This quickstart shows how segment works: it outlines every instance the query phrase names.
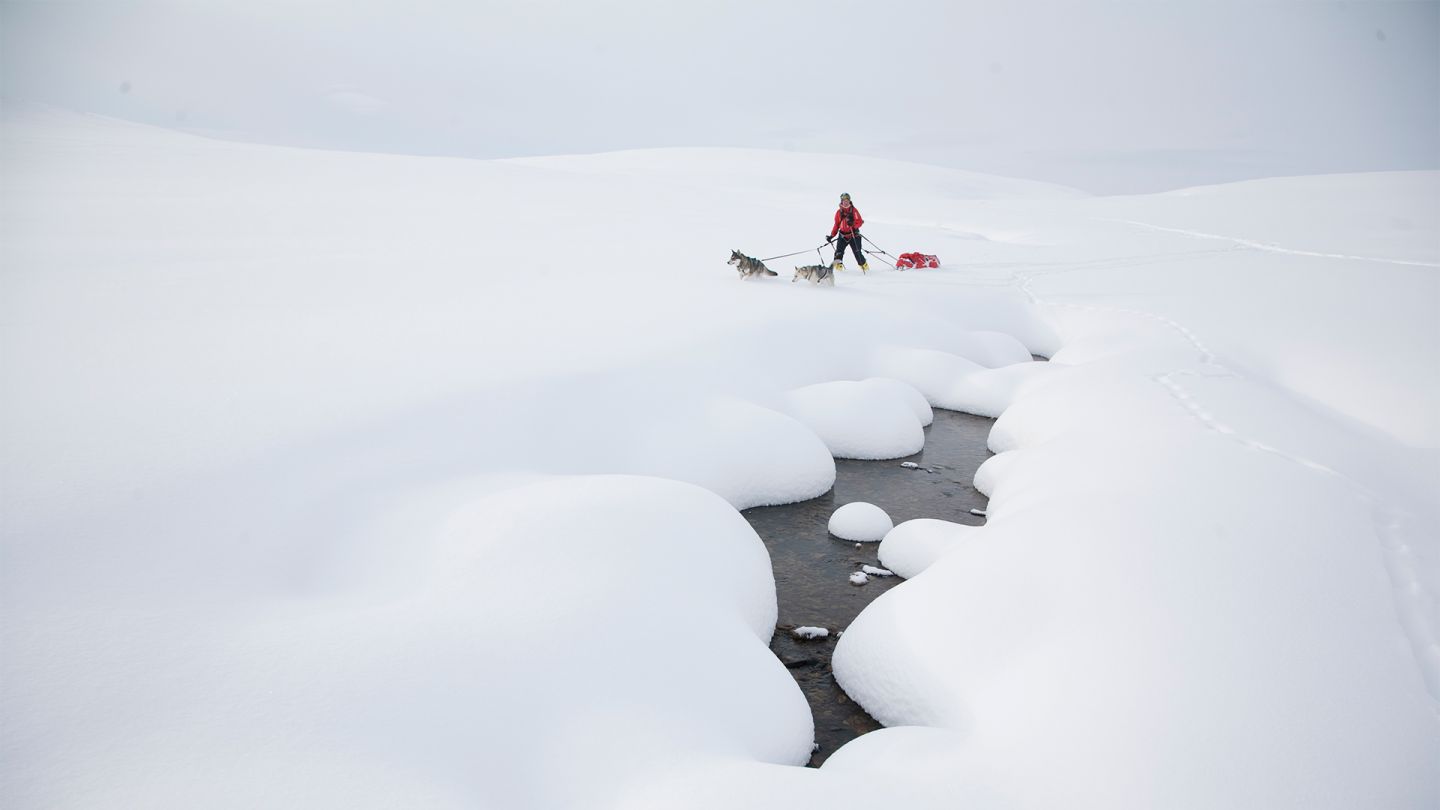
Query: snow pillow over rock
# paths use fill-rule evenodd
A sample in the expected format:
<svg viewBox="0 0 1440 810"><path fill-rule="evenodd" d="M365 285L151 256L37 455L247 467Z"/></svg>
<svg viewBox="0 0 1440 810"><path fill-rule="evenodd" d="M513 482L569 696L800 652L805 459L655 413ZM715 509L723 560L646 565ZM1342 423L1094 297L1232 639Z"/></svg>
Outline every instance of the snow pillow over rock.
<svg viewBox="0 0 1440 810"><path fill-rule="evenodd" d="M893 527L893 522L886 512L873 504L862 502L854 502L842 506L833 513L828 523L828 529L831 534L842 539L857 542L879 542Z"/></svg>
<svg viewBox="0 0 1440 810"><path fill-rule="evenodd" d="M878 551L879 560L896 574L908 579L917 576L942 556L960 546L962 539L968 536L973 537L983 529L936 519L922 518L903 522L885 535Z"/></svg>

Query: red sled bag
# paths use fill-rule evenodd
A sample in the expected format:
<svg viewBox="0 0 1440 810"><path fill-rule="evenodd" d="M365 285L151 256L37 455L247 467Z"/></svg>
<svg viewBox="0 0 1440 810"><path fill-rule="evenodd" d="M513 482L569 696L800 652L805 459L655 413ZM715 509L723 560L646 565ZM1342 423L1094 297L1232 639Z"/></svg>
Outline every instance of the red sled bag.
<svg viewBox="0 0 1440 810"><path fill-rule="evenodd" d="M903 253L898 257L896 264L897 269L918 268L938 268L940 264L937 256L915 252Z"/></svg>

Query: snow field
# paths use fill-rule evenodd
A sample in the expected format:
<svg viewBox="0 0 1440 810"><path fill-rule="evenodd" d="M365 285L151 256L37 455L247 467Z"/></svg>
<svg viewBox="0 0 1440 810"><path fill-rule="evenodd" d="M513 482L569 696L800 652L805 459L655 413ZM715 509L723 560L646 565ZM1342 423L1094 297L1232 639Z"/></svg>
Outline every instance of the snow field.
<svg viewBox="0 0 1440 810"><path fill-rule="evenodd" d="M1278 180L1171 195L1089 200L1053 187L862 159L725 150L678 150L501 162L382 157L229 144L84 117L6 109L0 137L0 367L4 567L0 799L8 806L582 807L1430 807L1440 804L1436 459L1440 281L1434 172ZM987 525L966 531L918 520L869 532L887 568L915 576L874 601L837 641L834 672L847 692L887 725L809 771L810 717L793 681L765 647L776 616L766 551L735 509L811 498L833 485L835 446L898 453L934 406L1000 414L974 485L991 497ZM843 277L827 296L782 283L741 284L723 260L732 247L768 256L829 221L834 177L870 180L848 187L887 247L943 254L942 270ZM717 209L743 244L716 244Z"/></svg>
<svg viewBox="0 0 1440 810"><path fill-rule="evenodd" d="M780 285L739 285L724 263L576 261L584 251L534 251L560 231L598 257L627 255L628 229L593 223L597 193L613 216L672 224L654 233L654 256L684 256L713 236L713 200L675 189L670 180L616 186L612 178L514 164L321 153L217 142L113 122L7 108L3 131L4 363L5 610L3 732L17 755L3 782L7 805L255 806L441 806L563 807L620 804L621 786L662 781L681 761L799 764L810 755L809 713L792 680L765 647L774 623L774 591L763 547L734 509L813 498L833 486L834 458L816 431L776 407L788 392L838 380L853 436L903 426L907 443L932 416L927 401L901 381L871 379L869 338L852 324L994 360L1025 351L994 330L1046 331L1019 307L942 293L979 328L841 285L833 297ZM742 223L759 240L789 238L808 215ZM679 659L668 640L700 637L705 651Z"/></svg>

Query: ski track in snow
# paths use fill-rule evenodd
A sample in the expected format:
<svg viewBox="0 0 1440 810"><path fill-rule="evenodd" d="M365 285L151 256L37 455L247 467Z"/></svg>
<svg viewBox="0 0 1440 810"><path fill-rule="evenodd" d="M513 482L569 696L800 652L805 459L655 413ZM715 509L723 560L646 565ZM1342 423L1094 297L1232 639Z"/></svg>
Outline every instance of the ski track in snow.
<svg viewBox="0 0 1440 810"><path fill-rule="evenodd" d="M972 268L980 268L1003 271L1009 278L985 279L965 279L964 284L975 287L1017 287L1028 296L1031 303L1042 304L1029 290L1028 285L1032 279L1082 270L1133 267L1164 263L1180 258L1231 253L1242 248L1240 247L1155 254L1134 255L1059 262L1011 262L947 263L942 266L963 271ZM1010 268L1048 268L1025 273L1019 273Z"/></svg>
<svg viewBox="0 0 1440 810"><path fill-rule="evenodd" d="M1397 617L1411 646L1427 691L1431 697L1436 714L1440 718L1440 643L1426 607L1435 601L1418 574L1411 549L1405 538L1407 525L1414 520L1410 513L1386 504L1379 494L1361 482L1330 466L1245 435L1220 419L1178 381L1179 377L1230 377L1243 380L1242 376L1216 365L1223 373L1217 375L1205 374L1193 369L1178 369L1152 376L1186 411L1208 430L1249 450L1269 454L1311 471L1332 477L1347 485L1369 509L1396 604Z"/></svg>
<svg viewBox="0 0 1440 810"><path fill-rule="evenodd" d="M1340 254L1325 253L1287 248L1282 246L1235 237L1167 227L1130 220L1096 218L1097 221L1123 224L1191 237L1227 241L1249 248L1268 252L1328 259L1356 260L1408 266L1440 268L1440 263Z"/></svg>
<svg viewBox="0 0 1440 810"><path fill-rule="evenodd" d="M1032 281L1046 276L1104 266L1104 260L1090 260L1027 273L1006 269L1012 284L1036 307L1062 307L1128 315L1154 321L1176 332L1198 352L1200 365L1212 371L1179 368L1150 377L1167 391L1171 397L1206 429L1249 450L1266 453L1313 472L1333 477L1347 485L1370 510L1386 569L1390 579L1397 616L1411 648L1436 715L1440 717L1440 638L1427 606L1436 603L1436 595L1429 593L1419 575L1405 531L1414 518L1410 513L1387 504L1380 495L1361 482L1328 465L1250 437L1221 420L1176 379L1183 376L1245 380L1243 375L1222 365L1198 334L1174 319L1158 314L1129 308L1044 300L1031 289ZM1109 220L1180 234L1233 241L1248 247L1310 257L1355 259L1405 265L1438 267L1427 263L1296 251L1225 237L1118 220ZM1187 254L1160 254L1119 261L1128 266L1169 260Z"/></svg>

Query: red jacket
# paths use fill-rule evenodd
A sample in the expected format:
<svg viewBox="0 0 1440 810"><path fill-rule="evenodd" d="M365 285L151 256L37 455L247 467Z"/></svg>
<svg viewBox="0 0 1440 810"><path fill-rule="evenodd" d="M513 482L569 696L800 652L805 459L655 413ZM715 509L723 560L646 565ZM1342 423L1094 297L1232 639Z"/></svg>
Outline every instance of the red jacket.
<svg viewBox="0 0 1440 810"><path fill-rule="evenodd" d="M863 226L863 220L858 209L852 205L850 209L853 215L853 223L847 222L844 217L844 207L837 210L833 226L830 234L833 238L837 232L847 236L851 234L853 230L857 230Z"/></svg>

